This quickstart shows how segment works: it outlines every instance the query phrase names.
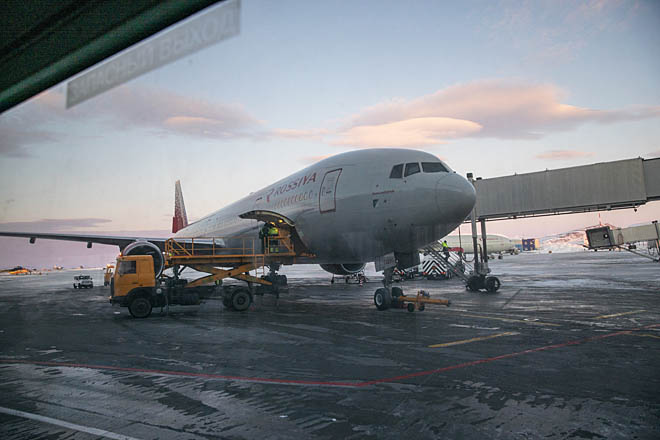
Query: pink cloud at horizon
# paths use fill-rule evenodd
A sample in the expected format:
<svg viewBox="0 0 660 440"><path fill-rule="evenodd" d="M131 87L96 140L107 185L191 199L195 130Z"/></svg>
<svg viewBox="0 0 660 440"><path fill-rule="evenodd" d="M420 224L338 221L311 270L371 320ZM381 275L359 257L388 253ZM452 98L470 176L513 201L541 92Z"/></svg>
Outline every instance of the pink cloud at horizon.
<svg viewBox="0 0 660 440"><path fill-rule="evenodd" d="M567 94L557 86L550 84L534 84L523 81L505 80L483 80L451 86L433 93L409 100L394 99L368 107L349 118L349 122L337 134L341 140L332 142L361 148L377 146L409 146L416 143L409 140L410 126L415 121L439 118L448 121L461 121L463 130L450 131L444 136L442 130L413 130L417 145L439 144L453 138L468 137L487 137L503 139L539 139L546 133L569 130L587 122L610 123L660 117L660 106L640 106L617 110L597 110L561 103Z"/></svg>
<svg viewBox="0 0 660 440"><path fill-rule="evenodd" d="M592 152L586 152L574 150L550 150L539 153L533 157L540 159L557 160L573 159L575 158L592 157L596 154Z"/></svg>

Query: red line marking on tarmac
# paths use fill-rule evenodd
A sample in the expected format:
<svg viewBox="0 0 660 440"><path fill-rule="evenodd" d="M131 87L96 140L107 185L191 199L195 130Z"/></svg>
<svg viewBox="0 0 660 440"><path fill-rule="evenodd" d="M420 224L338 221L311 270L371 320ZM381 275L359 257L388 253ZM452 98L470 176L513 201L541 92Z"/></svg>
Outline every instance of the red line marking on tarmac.
<svg viewBox="0 0 660 440"><path fill-rule="evenodd" d="M88 364L47 361L35 361L11 359L0 359L0 363L7 364L22 364L46 366L81 368L127 372L159 374L160 375L229 380L248 382L269 383L285 385L298 385L359 388L384 383L388 383L445 372L492 362L528 354L582 344L589 342L597 341L612 337L629 334L640 330L660 327L660 324L653 324L633 329L621 331L562 343L549 345L477 360L436 369L369 381L355 382L326 381L285 379L221 375L216 374L175 371Z"/></svg>

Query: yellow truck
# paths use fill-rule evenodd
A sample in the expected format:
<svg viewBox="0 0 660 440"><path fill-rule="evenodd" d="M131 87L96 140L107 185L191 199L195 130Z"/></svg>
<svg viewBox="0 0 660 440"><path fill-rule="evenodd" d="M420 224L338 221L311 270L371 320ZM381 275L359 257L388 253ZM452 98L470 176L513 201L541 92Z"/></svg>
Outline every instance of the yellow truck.
<svg viewBox="0 0 660 440"><path fill-rule="evenodd" d="M153 307L162 307L170 305L198 305L202 300L221 295L220 286L204 286L186 287L187 280L163 275L157 278L155 275L153 258L149 255L132 255L124 256L120 255L117 260L115 273L111 281L111 290L110 303L119 305L128 308L131 315L136 318L147 318L151 313ZM244 301L238 301L239 307L244 304L251 305L251 295L247 291L247 298L243 297Z"/></svg>

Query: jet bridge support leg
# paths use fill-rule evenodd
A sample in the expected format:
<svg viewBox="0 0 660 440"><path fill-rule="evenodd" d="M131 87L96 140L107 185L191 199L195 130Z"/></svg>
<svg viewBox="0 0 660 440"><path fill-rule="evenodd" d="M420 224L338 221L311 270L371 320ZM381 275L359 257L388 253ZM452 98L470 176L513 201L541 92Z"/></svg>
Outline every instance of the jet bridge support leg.
<svg viewBox="0 0 660 440"><path fill-rule="evenodd" d="M490 270L488 266L487 234L486 231L486 219L480 219L482 243L481 253L479 250L477 234L476 217L476 204L471 214L471 219L472 235L474 254L474 271L467 280L466 289L473 291L477 291L484 289L492 293L496 292L500 287L500 282L498 278L493 276L488 276ZM474 185L473 173L468 173L467 177L470 182Z"/></svg>

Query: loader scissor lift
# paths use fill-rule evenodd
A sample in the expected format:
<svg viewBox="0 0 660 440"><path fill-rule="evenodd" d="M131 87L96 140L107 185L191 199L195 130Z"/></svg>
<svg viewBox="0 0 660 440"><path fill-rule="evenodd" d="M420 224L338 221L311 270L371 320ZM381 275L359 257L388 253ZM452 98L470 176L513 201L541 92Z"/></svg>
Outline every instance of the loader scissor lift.
<svg viewBox="0 0 660 440"><path fill-rule="evenodd" d="M266 272L266 267L278 267L282 264L293 264L298 256L312 256L296 252L289 232L280 228L279 235L266 237L264 241L251 237L176 238L165 241L165 268L172 268L176 277L187 267L210 274L186 284L187 288L212 283L220 284L227 277L247 282L247 288L232 286L223 287L223 303L226 307L241 311L246 310L250 305L255 294L271 293L277 295L280 287L286 285L286 276ZM256 271L256 276L251 275L250 271Z"/></svg>

